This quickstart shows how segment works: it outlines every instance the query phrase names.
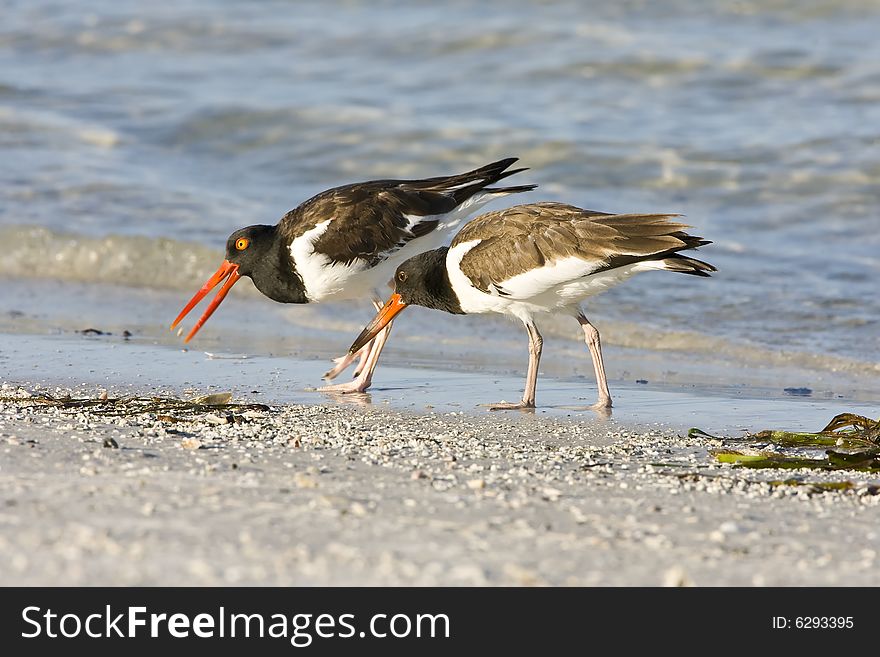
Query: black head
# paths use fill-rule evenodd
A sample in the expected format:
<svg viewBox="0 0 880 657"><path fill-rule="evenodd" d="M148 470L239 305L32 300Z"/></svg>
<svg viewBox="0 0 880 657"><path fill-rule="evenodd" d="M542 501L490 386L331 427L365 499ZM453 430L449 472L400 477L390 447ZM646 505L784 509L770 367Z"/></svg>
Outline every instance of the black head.
<svg viewBox="0 0 880 657"><path fill-rule="evenodd" d="M226 247L226 260L238 266L240 275L252 277L255 270L259 269L259 263L266 258L275 247L276 230L275 226L255 225L240 229L231 234L227 240Z"/></svg>
<svg viewBox="0 0 880 657"><path fill-rule="evenodd" d="M422 253L409 259L398 267L391 283L395 286L395 291L373 319L362 331L350 348L350 353L357 353L409 305L418 305L455 314L464 314L447 274L445 259L449 248L442 248Z"/></svg>
<svg viewBox="0 0 880 657"><path fill-rule="evenodd" d="M236 231L227 239L226 258L219 268L193 297L179 314L171 326L173 330L191 310L213 289L222 283L222 287L185 339L187 343L211 316L238 280L244 276L250 277L260 292L276 301L290 303L304 303L308 301L303 283L296 270L291 256L275 226L256 225Z"/></svg>
<svg viewBox="0 0 880 657"><path fill-rule="evenodd" d="M289 249L289 244L285 244L276 226L254 225L236 231L228 238L226 246L226 261L238 266L238 273L242 276L250 277L260 292L276 301L287 303L306 303L307 300L302 282L295 268Z"/></svg>
<svg viewBox="0 0 880 657"><path fill-rule="evenodd" d="M451 285L446 268L446 255L449 249L444 247L419 254L407 260L397 268L393 280L395 291L400 297L402 302L408 305L418 305L455 314L464 314Z"/></svg>

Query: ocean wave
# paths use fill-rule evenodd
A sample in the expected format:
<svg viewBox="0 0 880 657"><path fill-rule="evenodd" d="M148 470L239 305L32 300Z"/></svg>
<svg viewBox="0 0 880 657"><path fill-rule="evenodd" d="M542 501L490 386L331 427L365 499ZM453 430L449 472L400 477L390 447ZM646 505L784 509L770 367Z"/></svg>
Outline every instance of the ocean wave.
<svg viewBox="0 0 880 657"><path fill-rule="evenodd" d="M12 278L35 278L104 283L136 287L179 289L189 289L202 282L216 269L222 258L222 251L193 243L161 238L113 235L100 237L90 237L53 231L43 227L21 226L0 227L0 243L4 243L4 254L0 261L0 276Z"/></svg>
<svg viewBox="0 0 880 657"><path fill-rule="evenodd" d="M95 146L100 148L111 149L119 145L122 140L121 134L109 127L95 122L74 119L57 113L30 109L23 111L11 107L1 106L0 111L0 145L8 147L33 143L35 138L46 140L52 139L69 141L74 146L83 145Z"/></svg>
<svg viewBox="0 0 880 657"><path fill-rule="evenodd" d="M795 350L773 349L694 331L664 330L629 322L614 321L608 322L602 321L602 343L616 346L643 350L681 352L694 356L734 362L738 367L751 366L758 368L781 367L830 372L861 376L880 376L880 363L866 361L830 354L822 354ZM547 333L564 336L573 334L569 322L553 321L547 323Z"/></svg>
<svg viewBox="0 0 880 657"><path fill-rule="evenodd" d="M93 54L170 51L184 53L211 50L218 53L235 52L241 53L283 46L289 37L279 30L266 29L252 30L239 27L221 17L205 20L200 16L179 15L169 18L145 15L113 17L86 16L83 20L69 21L49 20L46 14L39 12L44 20L19 23L20 30L0 34L0 45L35 52L56 52Z"/></svg>

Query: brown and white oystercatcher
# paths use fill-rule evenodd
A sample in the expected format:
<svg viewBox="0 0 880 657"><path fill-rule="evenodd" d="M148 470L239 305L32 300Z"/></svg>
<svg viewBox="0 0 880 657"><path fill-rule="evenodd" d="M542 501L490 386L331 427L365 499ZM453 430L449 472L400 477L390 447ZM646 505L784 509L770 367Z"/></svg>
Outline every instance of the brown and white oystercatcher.
<svg viewBox="0 0 880 657"><path fill-rule="evenodd" d="M508 158L462 174L418 180L380 180L347 185L324 191L287 213L276 226L254 225L236 231L227 239L225 260L217 271L194 296L171 325L172 330L214 288L222 283L221 289L186 337L185 342L191 340L241 277L250 277L258 290L271 299L284 303L310 303L331 300L372 298L377 309L381 307L380 288L388 283L398 264L416 253L442 245L463 220L494 198L533 189L535 185L494 188L489 186L524 169L507 170L518 158ZM368 388L380 353L388 334L387 328L361 350L361 360L353 381L321 389L339 392L362 392ZM338 365L324 376L331 379L356 359L352 354L337 360Z"/></svg>
<svg viewBox="0 0 880 657"><path fill-rule="evenodd" d="M591 353L597 380L599 398L595 408L611 407L612 402L605 375L598 330L587 319L580 302L642 271L665 270L706 277L716 270L712 265L678 253L712 243L683 231L689 226L675 221L676 214L607 214L554 202L542 202L486 213L465 224L449 246L422 253L402 263L395 272L395 292L350 348L354 354L377 335L406 305L418 305L455 314L498 313L514 316L523 322L529 335L529 362L524 393L521 402L492 404L491 409L534 409L538 369L543 341L535 317L548 313L569 314L579 322Z"/></svg>

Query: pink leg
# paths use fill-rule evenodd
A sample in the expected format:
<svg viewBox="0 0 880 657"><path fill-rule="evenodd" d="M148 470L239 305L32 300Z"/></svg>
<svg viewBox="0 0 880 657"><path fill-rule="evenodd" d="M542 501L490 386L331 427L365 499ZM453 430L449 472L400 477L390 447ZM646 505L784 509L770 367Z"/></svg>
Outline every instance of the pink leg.
<svg viewBox="0 0 880 657"><path fill-rule="evenodd" d="M351 365L358 357L360 361L355 371L354 376L358 375L369 355L373 342L371 341L355 354L349 354L333 359L333 361L337 365L323 375L324 379L329 381L335 378Z"/></svg>
<svg viewBox="0 0 880 657"><path fill-rule="evenodd" d="M598 402L594 404L594 408L609 408L613 405L608 387L601 350L600 336L598 331L589 321L583 313L579 313L576 318L580 324L584 332L586 344L590 351L592 358L597 382L598 392Z"/></svg>
<svg viewBox="0 0 880 657"><path fill-rule="evenodd" d="M366 345L370 348L365 351L362 349L361 357L357 365L353 371L353 378L357 378L363 370L369 359L370 354L375 344L375 340Z"/></svg>
<svg viewBox="0 0 880 657"><path fill-rule="evenodd" d="M325 392L346 393L361 393L366 391L370 387L373 373L376 367L380 355L389 335L393 322L392 322L376 335L372 342L372 347L366 360L361 370L355 379L349 382L321 387L319 391Z"/></svg>
<svg viewBox="0 0 880 657"><path fill-rule="evenodd" d="M375 342L371 341L357 353L338 357L332 360L336 365L325 373L322 378L329 381L334 379L346 369L358 358L361 358L353 374L355 378L359 375L368 359L372 346ZM372 303L377 313L381 308L383 303L374 297Z"/></svg>
<svg viewBox="0 0 880 657"><path fill-rule="evenodd" d="M529 362L525 386L522 400L518 403L499 403L487 405L490 410L526 410L535 408L536 389L539 364L542 351L543 339L535 325L525 324L529 337Z"/></svg>

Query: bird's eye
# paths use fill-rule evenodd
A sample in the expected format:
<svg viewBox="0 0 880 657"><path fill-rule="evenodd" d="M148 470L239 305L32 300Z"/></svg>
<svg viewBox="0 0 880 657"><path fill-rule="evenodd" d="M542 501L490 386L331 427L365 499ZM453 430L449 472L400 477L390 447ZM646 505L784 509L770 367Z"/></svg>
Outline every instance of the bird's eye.
<svg viewBox="0 0 880 657"><path fill-rule="evenodd" d="M250 243L250 239L242 237L237 240L235 244L235 248L239 251L243 251L248 248Z"/></svg>
<svg viewBox="0 0 880 657"><path fill-rule="evenodd" d="M406 272L405 271L401 271L397 273L397 278L399 282L404 282L406 281L408 276Z"/></svg>

